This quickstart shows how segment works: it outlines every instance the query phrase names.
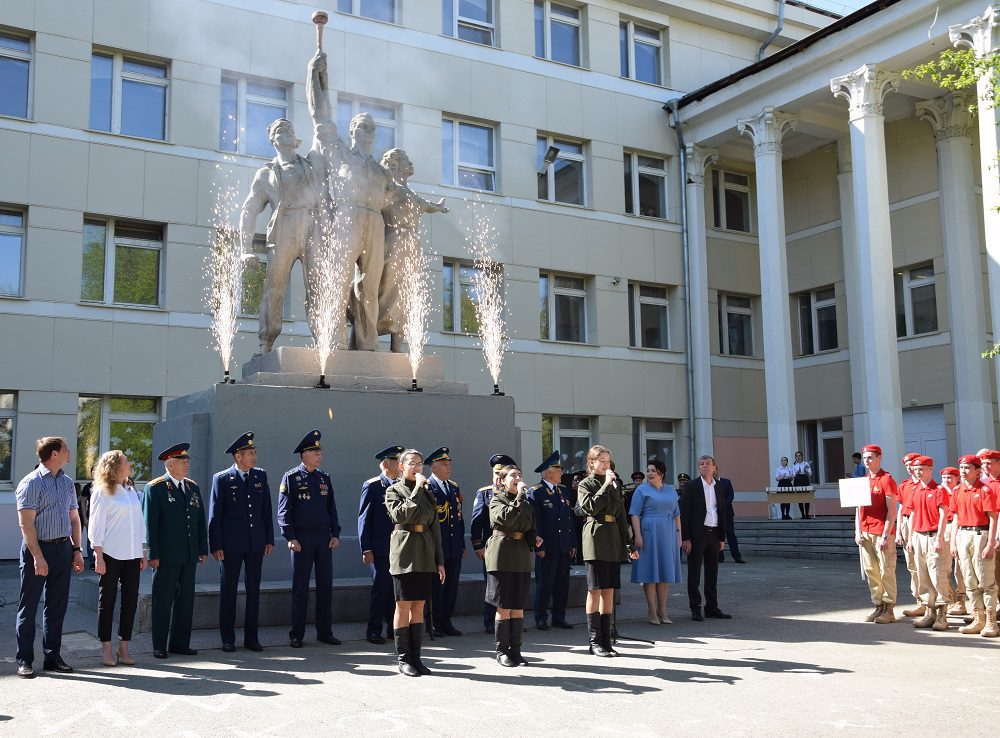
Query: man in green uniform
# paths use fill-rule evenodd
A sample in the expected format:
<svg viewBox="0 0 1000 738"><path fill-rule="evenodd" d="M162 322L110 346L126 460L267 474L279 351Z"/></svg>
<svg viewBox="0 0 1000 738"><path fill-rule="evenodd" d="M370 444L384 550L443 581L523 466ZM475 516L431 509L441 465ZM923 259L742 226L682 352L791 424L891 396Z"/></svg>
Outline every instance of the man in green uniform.
<svg viewBox="0 0 1000 738"><path fill-rule="evenodd" d="M166 474L148 483L144 490L144 511L149 549L149 565L153 570L152 595L152 633L154 658L165 659L169 654L194 655L198 652L190 648L196 566L206 560L208 552L207 528L204 503L197 485L186 476L190 466L189 443L180 443L165 450L157 457L165 464Z"/></svg>

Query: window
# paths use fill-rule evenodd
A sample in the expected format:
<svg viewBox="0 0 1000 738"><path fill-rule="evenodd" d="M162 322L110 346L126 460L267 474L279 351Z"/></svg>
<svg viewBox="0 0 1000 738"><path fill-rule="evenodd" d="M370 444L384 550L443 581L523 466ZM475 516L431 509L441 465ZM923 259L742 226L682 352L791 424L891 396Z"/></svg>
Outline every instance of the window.
<svg viewBox="0 0 1000 738"><path fill-rule="evenodd" d="M754 356L753 337L753 317L752 302L750 297L720 294L719 299L720 345L720 353L725 355L742 356Z"/></svg>
<svg viewBox="0 0 1000 738"><path fill-rule="evenodd" d="M105 131L139 137L162 140L166 139L167 93L167 66L159 63L137 60L115 53L94 53L92 57L90 109L89 127L93 130Z"/></svg>
<svg viewBox="0 0 1000 738"><path fill-rule="evenodd" d="M478 269L451 261L445 261L443 267L443 331L478 335L479 327L476 306L478 299L476 281L478 274Z"/></svg>
<svg viewBox="0 0 1000 738"><path fill-rule="evenodd" d="M492 192L496 189L494 127L445 118L442 122L442 183Z"/></svg>
<svg viewBox="0 0 1000 738"><path fill-rule="evenodd" d="M540 277L539 284L540 314L540 339L545 340L553 340L584 343L587 339L585 282L583 278L542 273Z"/></svg>
<svg viewBox="0 0 1000 738"><path fill-rule="evenodd" d="M0 483L10 483L12 479L13 442L16 416L16 406L17 394L10 392L0 392Z"/></svg>
<svg viewBox="0 0 1000 738"><path fill-rule="evenodd" d="M242 277L242 285L240 315L251 317L258 316L263 297L268 260L273 253L273 249L268 249L264 235L256 235L253 241L252 248L258 260L244 262ZM285 291L283 306L283 319L289 319L291 307L291 291L290 286Z"/></svg>
<svg viewBox="0 0 1000 738"><path fill-rule="evenodd" d="M938 328L935 279L933 264L929 263L896 271L894 275L894 283L896 314L897 338L936 332Z"/></svg>
<svg viewBox="0 0 1000 738"><path fill-rule="evenodd" d="M584 170L585 160L583 144L539 135L536 147L536 163L538 174L538 199L569 204L582 205L586 203L584 180ZM545 157L551 146L559 150L554 160L546 166Z"/></svg>
<svg viewBox="0 0 1000 738"><path fill-rule="evenodd" d="M396 0L337 0L337 8L338 12L350 14L390 23L396 23Z"/></svg>
<svg viewBox="0 0 1000 738"><path fill-rule="evenodd" d="M560 416L542 415L542 455L544 459L558 448L560 454L560 462L565 472L586 469L586 456L591 444L589 418L574 416Z"/></svg>
<svg viewBox="0 0 1000 738"><path fill-rule="evenodd" d="M729 171L713 170L712 176L714 211L714 224L716 228L749 233L751 229L750 208L750 183L748 175Z"/></svg>
<svg viewBox="0 0 1000 738"><path fill-rule="evenodd" d="M76 479L81 480L92 480L92 470L101 454L109 450L116 449L122 450L132 465L132 479L137 482L150 480L152 472L152 436L154 424L159 421L158 402L157 398L129 397L106 397L80 396L78 402L78 435L76 459Z"/></svg>
<svg viewBox="0 0 1000 738"><path fill-rule="evenodd" d="M24 221L24 213L17 210L0 208L0 295L17 296L21 294L22 263L23 259L25 234Z"/></svg>
<svg viewBox="0 0 1000 738"><path fill-rule="evenodd" d="M546 0L535 0L534 15L535 37L535 56L575 66L580 66L581 56L581 18L579 9Z"/></svg>
<svg viewBox="0 0 1000 738"><path fill-rule="evenodd" d="M373 146L372 155L376 161L387 151L397 146L397 137L398 119L397 108L391 103L354 97L346 95L338 95L337 102L337 123L339 136L346 141L350 141L350 122L354 116L366 112L370 114L374 120L376 127L375 141Z"/></svg>
<svg viewBox="0 0 1000 738"><path fill-rule="evenodd" d="M832 286L798 295L799 317L800 351L802 355L811 355L819 352L835 350L838 346L835 289Z"/></svg>
<svg viewBox="0 0 1000 738"><path fill-rule="evenodd" d="M83 235L83 263L81 283L81 300L108 303L153 306L159 305L160 283L160 259L162 248L162 227L155 225L125 221L85 219Z"/></svg>
<svg viewBox="0 0 1000 738"><path fill-rule="evenodd" d="M805 460L810 461L813 473L812 484L834 484L845 475L845 463L842 418L834 418L817 421L807 421L799 423L799 433L801 445Z"/></svg>
<svg viewBox="0 0 1000 738"><path fill-rule="evenodd" d="M633 215L657 218L666 218L666 168L664 159L626 151L624 155L625 189L626 212Z"/></svg>
<svg viewBox="0 0 1000 738"><path fill-rule="evenodd" d="M443 14L443 34L464 40L490 46L494 45L495 22L494 17L494 0L442 0Z"/></svg>
<svg viewBox="0 0 1000 738"><path fill-rule="evenodd" d="M662 84L662 64L661 57L662 39L660 30L624 20L620 22L620 72L623 77L658 85Z"/></svg>
<svg viewBox="0 0 1000 738"><path fill-rule="evenodd" d="M30 85L31 43L29 38L12 35L4 32L0 32L0 115L22 118L28 118Z"/></svg>
<svg viewBox="0 0 1000 738"><path fill-rule="evenodd" d="M288 87L282 83L256 80L232 76L223 76L221 86L220 125L219 150L271 158L274 154L274 149L269 140L267 128L274 120L288 117Z"/></svg>
<svg viewBox="0 0 1000 738"><path fill-rule="evenodd" d="M667 467L664 482L671 485L675 477L674 468L674 422L669 420L645 419L635 418L633 422L633 441L635 465L635 469L645 473L647 463L654 459L660 459Z"/></svg>
<svg viewBox="0 0 1000 738"><path fill-rule="evenodd" d="M629 283L628 289L630 310L629 317L630 345L635 347L665 349L669 349L669 302L666 288Z"/></svg>

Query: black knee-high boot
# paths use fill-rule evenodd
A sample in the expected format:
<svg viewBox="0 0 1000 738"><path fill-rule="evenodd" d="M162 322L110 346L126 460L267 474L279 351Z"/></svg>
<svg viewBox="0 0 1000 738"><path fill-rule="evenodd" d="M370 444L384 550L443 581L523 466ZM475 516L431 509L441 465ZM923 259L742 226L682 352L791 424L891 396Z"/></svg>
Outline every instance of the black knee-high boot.
<svg viewBox="0 0 1000 738"><path fill-rule="evenodd" d="M433 672L423 664L421 660L421 643L423 624L419 623L409 625L411 663L421 675L429 675Z"/></svg>
<svg viewBox="0 0 1000 738"><path fill-rule="evenodd" d="M609 656L618 656L617 652L613 648L611 640L612 626L612 616L609 614L600 614L601 637L602 643Z"/></svg>
<svg viewBox="0 0 1000 738"><path fill-rule="evenodd" d="M510 656L513 661L520 665L529 665L528 660L523 657L521 653L521 648L523 641L523 630L524 618L512 618L510 621Z"/></svg>
<svg viewBox="0 0 1000 738"><path fill-rule="evenodd" d="M409 628L397 628L392 631L398 660L398 666L400 673L409 676L420 676L420 673L410 661L411 656L410 651L410 632Z"/></svg>
<svg viewBox="0 0 1000 738"><path fill-rule="evenodd" d="M511 655L511 619L497 620L495 624L496 658L501 665L507 667L516 667L519 663L513 659Z"/></svg>
<svg viewBox="0 0 1000 738"><path fill-rule="evenodd" d="M601 628L602 622L600 613L586 613L589 641L589 649L590 653L600 657L608 657L612 655L605 647Z"/></svg>

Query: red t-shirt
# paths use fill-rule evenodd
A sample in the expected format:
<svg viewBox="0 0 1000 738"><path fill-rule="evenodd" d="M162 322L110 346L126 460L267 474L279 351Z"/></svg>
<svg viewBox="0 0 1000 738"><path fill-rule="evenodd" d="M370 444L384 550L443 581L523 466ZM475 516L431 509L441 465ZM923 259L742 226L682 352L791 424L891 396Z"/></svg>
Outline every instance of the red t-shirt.
<svg viewBox="0 0 1000 738"><path fill-rule="evenodd" d="M943 507L947 510L950 503L949 496L945 488L937 484L933 479L925 485L918 483L911 485L909 494L903 508L903 514L912 514L912 519L913 530L919 532L937 531L939 524L939 508Z"/></svg>
<svg viewBox="0 0 1000 738"><path fill-rule="evenodd" d="M869 481L871 493L871 504L860 508L860 526L861 532L881 535L885 530L885 520L888 513L887 496L895 498L898 496L897 486L892 476L882 468L873 476L869 474Z"/></svg>
<svg viewBox="0 0 1000 738"><path fill-rule="evenodd" d="M950 505L951 511L957 513L959 526L989 526L989 519L987 512L997 512L996 498L994 491L980 480L976 480L970 489L962 482L953 493Z"/></svg>
<svg viewBox="0 0 1000 738"><path fill-rule="evenodd" d="M903 516L909 516L913 510L908 508L912 493L916 485L910 477L898 484L898 503L901 507Z"/></svg>

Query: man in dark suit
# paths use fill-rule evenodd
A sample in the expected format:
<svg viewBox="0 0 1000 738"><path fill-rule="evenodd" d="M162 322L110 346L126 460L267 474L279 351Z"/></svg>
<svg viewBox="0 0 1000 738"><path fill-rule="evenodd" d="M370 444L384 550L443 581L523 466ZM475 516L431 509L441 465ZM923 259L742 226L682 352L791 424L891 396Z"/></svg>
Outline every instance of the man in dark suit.
<svg viewBox="0 0 1000 738"><path fill-rule="evenodd" d="M206 560L209 548L204 504L198 486L186 476L190 467L189 443L180 443L165 450L157 457L165 463L166 474L149 482L144 489L144 510L149 550L148 561L153 570L152 591L152 636L154 658L165 659L170 653L195 656L198 652L190 647L194 600L196 566Z"/></svg>
<svg viewBox="0 0 1000 738"><path fill-rule="evenodd" d="M680 503L681 515L682 549L688 556L688 595L693 620L702 621L705 617L727 619L732 617L719 609L717 595L718 555L725 547L724 533L726 522L726 507L724 490L716 478L717 469L714 457L704 454L698 461L699 477L689 482ZM703 616L699 588L702 564L705 568L705 608Z"/></svg>
<svg viewBox="0 0 1000 738"><path fill-rule="evenodd" d="M380 474L364 482L361 493L358 520L358 534L363 563L369 566L372 578L369 602L369 617L365 639L370 643L380 645L385 643L382 633L383 621L387 627L387 632L391 635L395 603L392 579L389 569L389 553L391 536L394 526L385 506L385 491L396 481L400 473L399 458L405 448L397 445L388 447L374 456L380 463Z"/></svg>
<svg viewBox="0 0 1000 738"><path fill-rule="evenodd" d="M570 505L568 491L560 484L562 473L559 451L553 451L551 455L536 468L534 472L542 474L542 481L530 489L527 496L532 503L537 534L543 539L543 547L536 549L535 576L536 581L534 612L537 627L541 630L549 630L547 618L550 601L552 606L552 626L570 630L573 626L566 621L566 609L570 576L570 562L575 553L575 530L573 509Z"/></svg>
<svg viewBox="0 0 1000 738"><path fill-rule="evenodd" d="M220 563L220 630L223 652L235 652L235 626L238 585L241 569L245 571L246 598L244 624L244 647L257 653L262 650L258 635L259 600L263 558L272 553L274 542L271 497L266 472L255 466L257 451L253 432L247 432L234 441L225 452L234 456L234 465L213 475L210 498L208 528L210 549L214 559Z"/></svg>

